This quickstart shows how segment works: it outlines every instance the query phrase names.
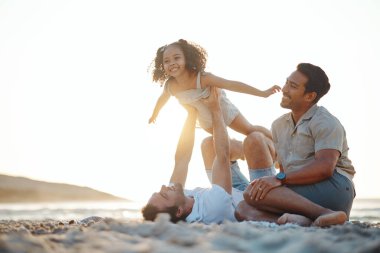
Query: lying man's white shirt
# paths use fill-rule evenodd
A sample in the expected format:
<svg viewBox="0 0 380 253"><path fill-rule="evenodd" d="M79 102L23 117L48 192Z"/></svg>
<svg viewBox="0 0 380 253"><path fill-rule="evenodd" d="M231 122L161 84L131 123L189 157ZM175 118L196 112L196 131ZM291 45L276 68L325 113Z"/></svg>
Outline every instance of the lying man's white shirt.
<svg viewBox="0 0 380 253"><path fill-rule="evenodd" d="M197 222L201 222L207 224L215 223L219 224L226 220L233 221L237 221L234 214L235 209L239 202L243 200L243 192L232 187L232 194L227 193L223 188L216 184L213 184L211 188L202 188L198 187L193 190L184 190L185 195L194 198L194 205L191 213L187 216L186 221L190 223Z"/></svg>

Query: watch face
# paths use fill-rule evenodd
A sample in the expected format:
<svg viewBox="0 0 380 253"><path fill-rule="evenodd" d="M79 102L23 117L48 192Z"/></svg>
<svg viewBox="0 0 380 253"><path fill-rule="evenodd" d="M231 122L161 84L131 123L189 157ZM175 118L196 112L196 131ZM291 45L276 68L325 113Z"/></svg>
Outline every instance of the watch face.
<svg viewBox="0 0 380 253"><path fill-rule="evenodd" d="M286 178L286 174L282 172L279 172L276 176L276 178L280 180L284 180Z"/></svg>

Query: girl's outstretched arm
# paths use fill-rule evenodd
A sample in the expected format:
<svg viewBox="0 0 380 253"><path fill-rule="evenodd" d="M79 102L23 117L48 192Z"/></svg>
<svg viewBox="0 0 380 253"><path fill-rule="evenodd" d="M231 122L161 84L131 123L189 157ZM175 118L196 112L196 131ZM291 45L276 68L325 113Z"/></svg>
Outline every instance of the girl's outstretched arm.
<svg viewBox="0 0 380 253"><path fill-rule="evenodd" d="M204 73L206 74L202 75L201 83L203 87L209 86L213 86L224 89L236 92L243 93L266 98L275 93L281 91L281 87L277 85L275 85L266 90L260 90L254 87L249 85L242 82L229 80L219 77L210 73Z"/></svg>
<svg viewBox="0 0 380 253"><path fill-rule="evenodd" d="M155 122L158 115L163 106L166 104L170 97L170 96L169 92L164 89L162 93L158 99L156 103L155 107L151 116L149 119L149 124Z"/></svg>

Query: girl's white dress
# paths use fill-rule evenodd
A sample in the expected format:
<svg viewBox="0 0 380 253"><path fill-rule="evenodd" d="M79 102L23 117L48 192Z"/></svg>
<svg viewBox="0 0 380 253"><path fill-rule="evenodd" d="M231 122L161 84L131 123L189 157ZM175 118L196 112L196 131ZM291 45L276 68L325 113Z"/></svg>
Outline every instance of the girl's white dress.
<svg viewBox="0 0 380 253"><path fill-rule="evenodd" d="M178 100L181 104L186 105L192 106L197 109L198 113L198 120L199 124L202 128L207 130L212 128L212 120L211 113L207 107L201 101L201 99L206 98L210 95L210 87L205 88L201 88L200 78L201 72L198 72L197 77L196 89L192 89L180 92L174 95ZM220 100L221 107L225 123L228 127L236 117L240 113L237 107L231 103L229 99L227 98L224 90L222 90ZM165 88L169 93L169 94L173 95L167 82L165 84Z"/></svg>

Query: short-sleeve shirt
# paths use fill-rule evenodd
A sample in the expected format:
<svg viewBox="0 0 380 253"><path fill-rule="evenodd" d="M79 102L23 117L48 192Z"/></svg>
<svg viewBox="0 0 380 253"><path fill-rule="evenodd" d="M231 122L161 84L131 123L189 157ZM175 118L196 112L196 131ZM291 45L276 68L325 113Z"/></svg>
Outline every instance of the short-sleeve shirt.
<svg viewBox="0 0 380 253"><path fill-rule="evenodd" d="M345 129L337 118L332 115L328 110L321 106L314 105L301 118L295 126L290 112L273 121L272 128L273 139L277 155L278 162L283 166L285 172L295 171L300 169L309 163L314 159L316 152L323 149L334 149L341 153L336 165L336 170L341 174L348 177L351 181L355 173L355 170L350 159L348 157L348 148Z"/></svg>
<svg viewBox="0 0 380 253"><path fill-rule="evenodd" d="M243 198L243 192L233 188L232 194L227 193L223 188L216 184L213 184L211 188L196 188L193 190L185 190L185 195L194 198L194 204L191 213L186 217L186 222L190 223L197 222L201 222L206 224L210 224L215 223L219 224L226 220L233 221L237 221L234 215L235 209L237 205Z"/></svg>

